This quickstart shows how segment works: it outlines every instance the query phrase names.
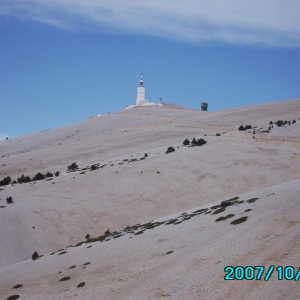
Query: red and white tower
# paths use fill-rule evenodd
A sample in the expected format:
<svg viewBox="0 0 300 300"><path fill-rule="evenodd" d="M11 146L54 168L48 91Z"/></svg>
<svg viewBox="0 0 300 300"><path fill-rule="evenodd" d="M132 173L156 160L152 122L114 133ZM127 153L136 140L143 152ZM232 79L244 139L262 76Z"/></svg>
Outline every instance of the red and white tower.
<svg viewBox="0 0 300 300"><path fill-rule="evenodd" d="M143 73L141 73L140 84L138 88L137 87L137 92L136 105L138 106L143 105L147 103L148 103L148 102L145 97L145 87L143 85Z"/></svg>

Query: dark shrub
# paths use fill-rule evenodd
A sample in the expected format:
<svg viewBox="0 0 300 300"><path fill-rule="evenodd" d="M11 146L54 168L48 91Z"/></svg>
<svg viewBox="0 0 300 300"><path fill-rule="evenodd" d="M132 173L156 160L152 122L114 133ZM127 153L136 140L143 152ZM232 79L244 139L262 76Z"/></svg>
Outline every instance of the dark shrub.
<svg viewBox="0 0 300 300"><path fill-rule="evenodd" d="M272 125L273 123L271 120L269 124Z"/></svg>
<svg viewBox="0 0 300 300"><path fill-rule="evenodd" d="M0 181L0 186L4 186L10 184L12 181L11 177L7 176L7 177Z"/></svg>
<svg viewBox="0 0 300 300"><path fill-rule="evenodd" d="M197 140L194 138L196 137L194 137L191 143L193 145L197 145Z"/></svg>
<svg viewBox="0 0 300 300"><path fill-rule="evenodd" d="M294 125L296 122L295 118L292 122Z"/></svg>
<svg viewBox="0 0 300 300"><path fill-rule="evenodd" d="M146 153L145 152L144 157L148 157L148 154Z"/></svg>
<svg viewBox="0 0 300 300"><path fill-rule="evenodd" d="M284 121L280 120L279 120L274 124L277 124L278 127L280 127L284 125Z"/></svg>
<svg viewBox="0 0 300 300"><path fill-rule="evenodd" d="M78 167L79 166L75 163L77 162L73 163L69 166L67 167L69 171L70 170L76 170Z"/></svg>
<svg viewBox="0 0 300 300"><path fill-rule="evenodd" d="M246 125L245 128L242 124L239 128L239 131L244 131L248 129L252 129L252 126L250 125Z"/></svg>
<svg viewBox="0 0 300 300"><path fill-rule="evenodd" d="M166 152L166 154L170 153L175 151L174 147L170 146L170 148L169 146Z"/></svg>
<svg viewBox="0 0 300 300"><path fill-rule="evenodd" d="M84 237L87 239L91 238L90 237L90 234L88 234Z"/></svg>
<svg viewBox="0 0 300 300"><path fill-rule="evenodd" d="M97 168L97 167L94 163L91 167L91 170L96 170Z"/></svg>
<svg viewBox="0 0 300 300"><path fill-rule="evenodd" d="M32 255L32 260L35 260L39 258L39 256L37 252L34 252Z"/></svg>
<svg viewBox="0 0 300 300"><path fill-rule="evenodd" d="M13 203L13 199L10 195L10 197L7 197L6 200L8 204Z"/></svg>
<svg viewBox="0 0 300 300"><path fill-rule="evenodd" d="M45 176L46 178L53 177L53 174L49 172L47 172L47 174Z"/></svg>
<svg viewBox="0 0 300 300"><path fill-rule="evenodd" d="M221 134L220 133L216 133L216 136L221 136Z"/></svg>
<svg viewBox="0 0 300 300"><path fill-rule="evenodd" d="M24 176L24 174L19 178L17 179L19 184L24 183L26 183L31 181L31 178L28 176Z"/></svg>
<svg viewBox="0 0 300 300"><path fill-rule="evenodd" d="M41 180L45 179L45 176L41 173L40 172L38 173L34 176L32 180L34 181Z"/></svg>
<svg viewBox="0 0 300 300"><path fill-rule="evenodd" d="M59 171L56 171L55 176L58 177L60 173Z"/></svg>
<svg viewBox="0 0 300 300"><path fill-rule="evenodd" d="M183 143L183 145L189 145L190 143L191 142L187 139L185 139Z"/></svg>
<svg viewBox="0 0 300 300"><path fill-rule="evenodd" d="M208 142L203 139L201 137L199 140L198 138L197 145L200 146L201 146L207 143Z"/></svg>
<svg viewBox="0 0 300 300"><path fill-rule="evenodd" d="M105 231L105 235L109 235L110 233L109 229L108 229Z"/></svg>

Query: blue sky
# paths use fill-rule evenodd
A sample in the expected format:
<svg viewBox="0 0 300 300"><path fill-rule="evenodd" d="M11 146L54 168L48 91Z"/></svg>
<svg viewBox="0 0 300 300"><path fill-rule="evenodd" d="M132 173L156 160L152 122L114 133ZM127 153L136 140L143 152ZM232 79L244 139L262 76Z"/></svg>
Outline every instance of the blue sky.
<svg viewBox="0 0 300 300"><path fill-rule="evenodd" d="M282 1L276 0L254 1L232 0L185 0L138 1L104 0L2 0L0 6L0 139L18 136L81 121L89 117L108 112L114 113L135 102L140 73L143 72L147 99L157 103L159 99L199 110L201 101L208 101L210 111L291 99L300 98L300 21L298 15L300 4L292 0Z"/></svg>

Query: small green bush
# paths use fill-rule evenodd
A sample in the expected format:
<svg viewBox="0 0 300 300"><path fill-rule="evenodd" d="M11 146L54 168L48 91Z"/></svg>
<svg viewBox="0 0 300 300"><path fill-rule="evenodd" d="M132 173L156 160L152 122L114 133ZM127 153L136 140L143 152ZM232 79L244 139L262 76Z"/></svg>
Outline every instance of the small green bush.
<svg viewBox="0 0 300 300"><path fill-rule="evenodd" d="M7 176L7 177L0 181L0 186L4 186L9 184L13 181L12 180L10 176Z"/></svg>
<svg viewBox="0 0 300 300"><path fill-rule="evenodd" d="M175 151L174 147L170 146L171 147L168 147L167 151L165 153L167 154Z"/></svg>
<svg viewBox="0 0 300 300"><path fill-rule="evenodd" d="M183 143L183 145L189 145L190 143L191 142L187 139L185 139Z"/></svg>
<svg viewBox="0 0 300 300"><path fill-rule="evenodd" d="M221 134L220 133L216 133L216 136L221 136Z"/></svg>
<svg viewBox="0 0 300 300"><path fill-rule="evenodd" d="M28 176L24 176L24 174L19 178L17 179L18 183L21 183L19 184L23 183L27 183L31 181L31 178Z"/></svg>
<svg viewBox="0 0 300 300"><path fill-rule="evenodd" d="M242 124L239 128L239 131L244 131L250 129L252 129L252 126L250 125L246 125L245 128Z"/></svg>
<svg viewBox="0 0 300 300"><path fill-rule="evenodd" d="M58 177L60 173L59 171L56 171L55 174L56 177Z"/></svg>
<svg viewBox="0 0 300 300"><path fill-rule="evenodd" d="M49 172L47 172L45 176L47 178L53 177L53 174Z"/></svg>
<svg viewBox="0 0 300 300"><path fill-rule="evenodd" d="M207 143L208 142L203 139L201 137L199 140L198 138L197 145L200 146L201 146Z"/></svg>
<svg viewBox="0 0 300 300"><path fill-rule="evenodd" d="M73 163L67 167L69 171L70 170L76 170L78 167L79 166L75 163L77 162Z"/></svg>
<svg viewBox="0 0 300 300"><path fill-rule="evenodd" d="M9 204L13 203L13 198L10 196L6 198L7 203Z"/></svg>
<svg viewBox="0 0 300 300"><path fill-rule="evenodd" d="M32 260L35 260L39 258L39 256L37 252L34 252L32 255Z"/></svg>
<svg viewBox="0 0 300 300"><path fill-rule="evenodd" d="M98 167L94 164L92 165L91 166L91 170L96 170L97 168Z"/></svg>
<svg viewBox="0 0 300 300"><path fill-rule="evenodd" d="M194 137L191 143L193 145L197 145L197 141L195 137Z"/></svg>
<svg viewBox="0 0 300 300"><path fill-rule="evenodd" d="M40 172L38 173L34 176L32 180L34 181L41 180L45 179L45 176L41 173Z"/></svg>

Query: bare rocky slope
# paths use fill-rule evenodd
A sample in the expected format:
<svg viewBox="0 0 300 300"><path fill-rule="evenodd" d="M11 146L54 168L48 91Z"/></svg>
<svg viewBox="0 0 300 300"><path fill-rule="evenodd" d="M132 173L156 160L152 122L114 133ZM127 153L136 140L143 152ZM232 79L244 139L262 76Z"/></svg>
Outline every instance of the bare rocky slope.
<svg viewBox="0 0 300 300"><path fill-rule="evenodd" d="M162 107L136 108L93 118L64 127L28 135L0 142L0 180L7 176L15 180L23 174L33 177L37 172L60 171L60 176L39 181L0 187L0 238L1 242L0 261L0 296L4 299L14 294L19 294L21 299L74 299L76 293L78 299L205 299L296 299L299 292L297 281L277 281L277 271L268 282L256 280L228 281L224 280L226 266L270 265L297 266L297 250L299 237L300 121L300 99L215 112L203 112L172 105ZM183 140L205 138L208 144L193 147L183 146ZM80 169L68 173L66 167L75 161ZM230 206L213 208L226 199L233 199ZM282 126L268 124L278 120L292 121ZM252 125L252 130L238 131L239 125ZM44 256L34 261L30 257L35 251ZM89 244L77 244L84 241L86 234L90 235ZM176 150L168 154L164 153L170 145ZM15 203L7 204L6 200L10 195ZM108 227L113 235L103 236ZM241 218L242 222L235 225L230 222ZM59 280L65 276L71 278L65 282ZM76 287L81 281L87 283L82 287ZM19 289L12 289L17 284L24 285ZM96 170L91 170L91 164L96 164Z"/></svg>

